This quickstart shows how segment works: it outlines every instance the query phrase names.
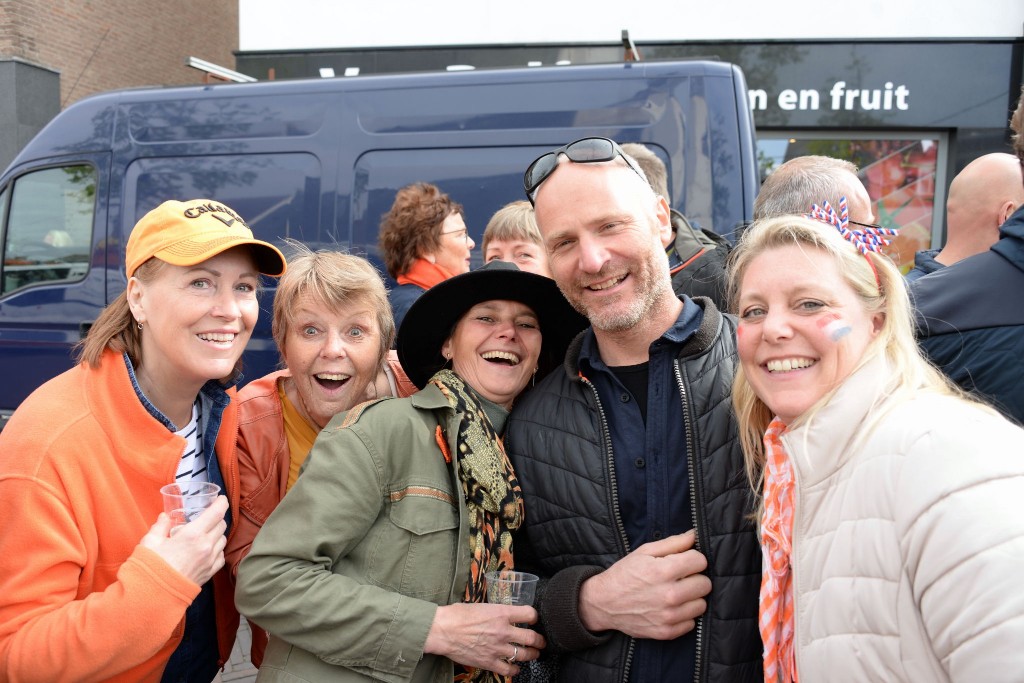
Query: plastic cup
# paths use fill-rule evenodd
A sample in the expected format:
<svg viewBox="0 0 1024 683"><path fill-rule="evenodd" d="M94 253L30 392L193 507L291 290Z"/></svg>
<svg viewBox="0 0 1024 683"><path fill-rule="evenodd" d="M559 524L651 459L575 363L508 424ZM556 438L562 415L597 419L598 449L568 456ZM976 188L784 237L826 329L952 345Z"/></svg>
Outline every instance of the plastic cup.
<svg viewBox="0 0 1024 683"><path fill-rule="evenodd" d="M219 495L221 490L219 485L212 483L189 482L184 484L168 484L159 489L162 495L164 511L170 516L172 523L172 532L196 518L212 504Z"/></svg>
<svg viewBox="0 0 1024 683"><path fill-rule="evenodd" d="M487 599L488 603L524 606L532 606L534 601L539 577L529 573L510 570L500 570L485 573L485 577L487 592Z"/></svg>

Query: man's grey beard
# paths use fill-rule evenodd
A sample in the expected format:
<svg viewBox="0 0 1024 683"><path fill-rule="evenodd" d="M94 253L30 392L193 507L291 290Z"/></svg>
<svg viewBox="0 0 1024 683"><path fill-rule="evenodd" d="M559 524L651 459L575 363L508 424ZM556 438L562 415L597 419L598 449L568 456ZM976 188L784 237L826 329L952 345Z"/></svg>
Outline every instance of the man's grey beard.
<svg viewBox="0 0 1024 683"><path fill-rule="evenodd" d="M644 283L646 291L638 292L641 296L629 303L625 310L612 313L591 312L581 299L577 301L567 296L565 297L579 313L587 318L596 330L613 333L625 332L639 325L643 319L651 313L656 303L666 295L674 296L672 289L667 257L662 257L660 261L656 261L649 281ZM638 278L637 273L630 273L630 277ZM654 259L659 256L655 252Z"/></svg>

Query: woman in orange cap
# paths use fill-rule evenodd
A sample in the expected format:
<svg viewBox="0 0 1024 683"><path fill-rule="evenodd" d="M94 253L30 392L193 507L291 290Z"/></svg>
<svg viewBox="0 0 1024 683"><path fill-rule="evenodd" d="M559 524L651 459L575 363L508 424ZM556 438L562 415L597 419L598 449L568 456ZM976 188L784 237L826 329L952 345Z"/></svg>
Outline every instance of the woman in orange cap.
<svg viewBox="0 0 1024 683"><path fill-rule="evenodd" d="M187 202L167 201L143 217L134 227L126 248L127 288L98 318L81 346L79 364L36 390L17 410L0 436L0 496L7 508L0 538L0 680L210 681L230 652L238 622L222 552L237 512L236 408L233 402L235 369L257 320L259 273L278 277L286 268L279 249L255 239L247 224L228 207L206 199ZM214 482L226 493L197 518L175 529L162 508L161 485Z"/></svg>

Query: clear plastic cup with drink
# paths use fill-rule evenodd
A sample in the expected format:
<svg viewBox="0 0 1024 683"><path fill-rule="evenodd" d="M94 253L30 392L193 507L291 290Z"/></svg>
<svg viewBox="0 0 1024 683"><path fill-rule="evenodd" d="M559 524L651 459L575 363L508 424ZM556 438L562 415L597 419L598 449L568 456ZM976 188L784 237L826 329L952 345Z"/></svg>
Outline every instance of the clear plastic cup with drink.
<svg viewBox="0 0 1024 683"><path fill-rule="evenodd" d="M180 484L176 483L164 485L160 490L163 500L164 511L168 514L172 522L172 534L176 530L195 519L212 504L220 494L220 486L216 484L207 482L187 482Z"/></svg>

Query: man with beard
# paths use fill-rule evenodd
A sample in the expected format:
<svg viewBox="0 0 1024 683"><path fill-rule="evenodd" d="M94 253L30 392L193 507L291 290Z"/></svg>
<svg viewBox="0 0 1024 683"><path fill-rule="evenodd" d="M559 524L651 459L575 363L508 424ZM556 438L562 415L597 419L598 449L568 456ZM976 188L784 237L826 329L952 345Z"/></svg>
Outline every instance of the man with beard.
<svg viewBox="0 0 1024 683"><path fill-rule="evenodd" d="M526 522L516 540L517 563L545 578L536 604L550 653L558 657L558 680L609 683L655 681L755 681L763 678L757 618L761 559L751 520L752 503L730 404L730 392L736 358L735 319L720 312L708 298L675 296L659 234L671 218L667 202L653 192L642 172L612 140L587 137L541 156L526 171L525 190L534 205L550 268L562 293L592 324L570 345L564 365L523 395L512 412L505 444L524 492Z"/></svg>

